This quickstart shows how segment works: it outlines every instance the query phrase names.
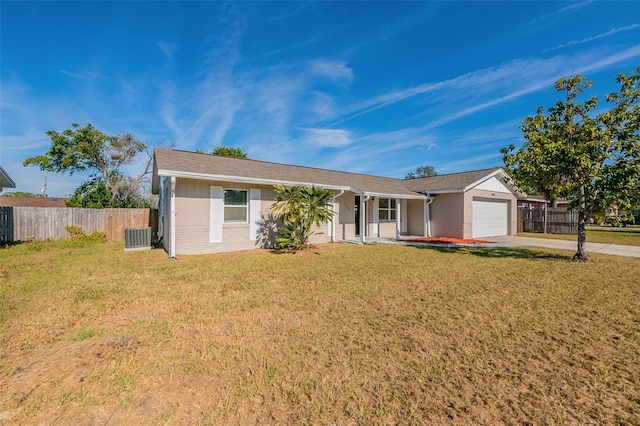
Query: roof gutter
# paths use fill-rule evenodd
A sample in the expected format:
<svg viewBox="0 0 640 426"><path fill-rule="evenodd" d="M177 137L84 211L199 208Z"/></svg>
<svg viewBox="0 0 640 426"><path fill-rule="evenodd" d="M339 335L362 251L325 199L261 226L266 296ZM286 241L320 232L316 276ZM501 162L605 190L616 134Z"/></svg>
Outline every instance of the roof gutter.
<svg viewBox="0 0 640 426"><path fill-rule="evenodd" d="M351 190L351 188L347 186L322 184L321 183L305 182L296 182L283 180L260 178L255 178L238 176L222 175L206 174L165 170L158 170L158 176L169 176L181 178L218 181L225 182L234 182L264 185L272 185L276 184L293 185L318 186L326 189L339 190Z"/></svg>
<svg viewBox="0 0 640 426"><path fill-rule="evenodd" d="M425 215L424 222L425 220L424 236L426 237L430 237L432 236L431 229L430 206L433 201L434 201L434 197L430 194L425 194L426 196L424 203L425 203L425 210L424 208Z"/></svg>
<svg viewBox="0 0 640 426"><path fill-rule="evenodd" d="M176 182L176 177L171 175L170 182L170 227L169 231L170 233L170 240L169 255L171 259L176 259L176 202L175 198Z"/></svg>

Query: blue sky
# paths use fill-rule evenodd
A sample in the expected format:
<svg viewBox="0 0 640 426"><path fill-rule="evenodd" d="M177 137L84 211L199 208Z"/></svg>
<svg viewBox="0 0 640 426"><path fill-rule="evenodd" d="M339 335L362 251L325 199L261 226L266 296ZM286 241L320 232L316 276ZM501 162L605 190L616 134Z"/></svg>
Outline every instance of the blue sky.
<svg viewBox="0 0 640 426"><path fill-rule="evenodd" d="M46 175L49 196L68 196L88 176L45 173L33 166L22 167L24 158L45 153L51 144L44 131L68 129L72 123L92 124L107 134L131 133L151 147L162 145L184 150L211 149L220 144L239 147L255 159L397 177L428 163L441 174L501 166L500 148L523 143L518 124L540 106L551 106L559 97L552 85L562 75L580 73L595 82L590 94L601 97L616 89L615 75L633 70L640 62L640 2L233 2L1 2L0 90L0 163L17 183L16 190L39 193ZM128 172L137 175L141 164L133 164Z"/></svg>

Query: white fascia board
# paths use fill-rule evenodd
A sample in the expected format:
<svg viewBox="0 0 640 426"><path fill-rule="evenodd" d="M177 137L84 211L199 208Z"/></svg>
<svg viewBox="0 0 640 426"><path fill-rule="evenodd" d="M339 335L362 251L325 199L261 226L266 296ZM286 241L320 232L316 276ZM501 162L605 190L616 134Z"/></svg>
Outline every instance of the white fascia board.
<svg viewBox="0 0 640 426"><path fill-rule="evenodd" d="M170 176L180 178L206 180L226 182L234 182L261 185L272 185L276 184L291 185L296 185L315 186L333 190L350 190L349 186L328 185L319 183L305 182L294 182L290 181L269 179L222 175L206 174L199 173L184 172L169 170L158 170L158 176Z"/></svg>
<svg viewBox="0 0 640 426"><path fill-rule="evenodd" d="M499 175L504 178L508 176L502 169L498 169L490 173L484 177L471 184L464 188L463 188L462 192L466 192L471 189L497 175ZM509 191L515 195L516 191L508 185L503 182L502 183Z"/></svg>
<svg viewBox="0 0 640 426"><path fill-rule="evenodd" d="M421 193L416 193L415 195L407 194L382 193L363 191L363 194L370 196L382 198L403 199L424 199L426 196Z"/></svg>
<svg viewBox="0 0 640 426"><path fill-rule="evenodd" d="M460 193L465 192L465 188L455 188L451 189L445 189L425 190L424 190L419 191L423 194L443 194L456 193Z"/></svg>
<svg viewBox="0 0 640 426"><path fill-rule="evenodd" d="M501 168L488 174L482 178L472 183L464 188L463 187L463 192L465 192L473 188L483 182L489 179L498 174L501 174L504 178L504 173Z"/></svg>

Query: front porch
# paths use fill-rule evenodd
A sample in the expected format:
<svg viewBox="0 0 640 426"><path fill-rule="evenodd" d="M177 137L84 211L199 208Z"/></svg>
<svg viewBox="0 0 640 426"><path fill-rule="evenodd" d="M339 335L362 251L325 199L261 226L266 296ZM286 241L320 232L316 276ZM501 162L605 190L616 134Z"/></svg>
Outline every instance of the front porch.
<svg viewBox="0 0 640 426"><path fill-rule="evenodd" d="M332 241L342 241L354 243L383 242L395 241L404 238L431 236L429 206L431 199L421 194L405 198L383 194L377 194L373 195L354 191L344 191L334 197L333 206L334 216L328 227L328 231Z"/></svg>

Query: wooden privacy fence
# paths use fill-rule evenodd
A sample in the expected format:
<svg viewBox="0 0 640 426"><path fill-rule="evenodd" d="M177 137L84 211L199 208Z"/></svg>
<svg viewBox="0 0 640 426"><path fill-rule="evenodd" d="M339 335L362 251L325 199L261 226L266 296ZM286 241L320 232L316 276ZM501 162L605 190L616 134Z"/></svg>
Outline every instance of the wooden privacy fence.
<svg viewBox="0 0 640 426"><path fill-rule="evenodd" d="M13 242L13 232L12 207L0 207L0 245L4 245Z"/></svg>
<svg viewBox="0 0 640 426"><path fill-rule="evenodd" d="M543 208L535 209L527 207L518 207L518 232L531 232L542 233L565 234L577 234L578 224L578 212L574 211L570 211L560 208Z"/></svg>
<svg viewBox="0 0 640 426"><path fill-rule="evenodd" d="M125 241L125 228L151 227L152 239L157 239L158 221L158 209L94 209L51 207L2 207L0 211L0 243L4 244L32 240L66 240L70 236L64 227L71 226L79 226L87 235L96 231L104 232L108 241Z"/></svg>

